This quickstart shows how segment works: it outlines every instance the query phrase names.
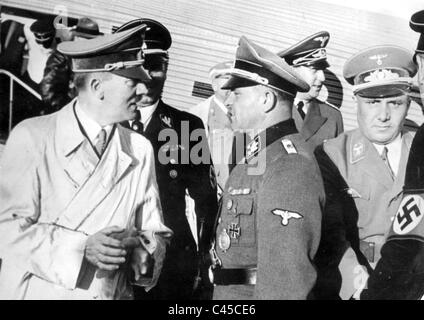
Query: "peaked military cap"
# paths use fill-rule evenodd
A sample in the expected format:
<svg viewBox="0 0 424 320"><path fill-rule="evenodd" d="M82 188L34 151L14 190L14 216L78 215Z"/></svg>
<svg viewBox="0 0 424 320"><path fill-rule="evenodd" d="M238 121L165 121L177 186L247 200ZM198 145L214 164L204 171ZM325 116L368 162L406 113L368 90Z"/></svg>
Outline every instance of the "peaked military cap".
<svg viewBox="0 0 424 320"><path fill-rule="evenodd" d="M225 75L228 75L230 72L233 66L234 62L232 61L224 61L226 62L221 62L213 66L209 71L209 77L212 79Z"/></svg>
<svg viewBox="0 0 424 320"><path fill-rule="evenodd" d="M284 59L289 65L295 66L313 66L316 68L324 69L330 66L327 61L326 49L324 48L327 46L330 36L327 31L321 31L308 37L293 45L287 49L280 52L277 55Z"/></svg>
<svg viewBox="0 0 424 320"><path fill-rule="evenodd" d="M79 41L67 41L59 44L58 49L60 52L72 58L73 64L73 72L77 73L94 72L110 72L128 78L144 81L152 80L142 66L144 61L140 40L146 27L145 25L141 25L126 31L109 35L100 36L92 39L82 39Z"/></svg>
<svg viewBox="0 0 424 320"><path fill-rule="evenodd" d="M416 50L415 49L414 61L416 61L416 55L417 53L424 54L424 10L412 14L409 24L412 30L421 33Z"/></svg>
<svg viewBox="0 0 424 320"><path fill-rule="evenodd" d="M172 39L170 33L166 27L157 21L152 19L144 18L140 18L138 19L132 20L124 24L117 29L115 33L121 32L129 29L143 24L147 26L144 37L143 48L143 52L146 54L167 54L167 50L168 50L172 43Z"/></svg>
<svg viewBox="0 0 424 320"><path fill-rule="evenodd" d="M97 23L93 20L87 17L83 17L78 20L77 25L73 27L73 28L75 35L84 38L90 39L104 34L99 31L99 27Z"/></svg>
<svg viewBox="0 0 424 320"><path fill-rule="evenodd" d="M53 23L53 19L49 18L45 18L47 19L40 19L31 24L30 29L30 30L34 35L37 42L42 43L50 40L54 38L56 33L56 30Z"/></svg>
<svg viewBox="0 0 424 320"><path fill-rule="evenodd" d="M347 82L353 85L353 93L361 96L374 97L381 97L395 95L405 91L409 91L412 85L412 77L417 73L417 68L413 61L413 53L403 48L392 45L381 45L368 48L355 54L344 64L343 75Z"/></svg>
<svg viewBox="0 0 424 320"><path fill-rule="evenodd" d="M236 58L233 69L230 71L231 77L222 87L222 89L233 89L239 87L247 87L261 84L289 94L295 96L297 91L305 92L309 91L310 87L291 67L275 54L268 50L250 41L243 35L239 41L239 45L236 54Z"/></svg>

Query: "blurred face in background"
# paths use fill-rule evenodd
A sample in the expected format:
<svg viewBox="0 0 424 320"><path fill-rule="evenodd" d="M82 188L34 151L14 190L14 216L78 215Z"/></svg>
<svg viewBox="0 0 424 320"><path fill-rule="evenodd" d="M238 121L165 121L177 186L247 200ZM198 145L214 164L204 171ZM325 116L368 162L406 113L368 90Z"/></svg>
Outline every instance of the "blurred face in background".
<svg viewBox="0 0 424 320"><path fill-rule="evenodd" d="M168 58L162 55L156 54L145 54L145 61L143 65L144 68L149 74L152 79L151 81L138 84L137 89L137 93L140 97L140 101L138 103L138 107L148 106L152 105L158 101L161 97L164 85L167 75L168 62Z"/></svg>
<svg viewBox="0 0 424 320"><path fill-rule="evenodd" d="M215 77L212 81L212 89L213 87L215 97L221 102L224 103L224 102L230 93L230 90L226 90L221 88L228 80L231 77L228 75L222 75Z"/></svg>
<svg viewBox="0 0 424 320"><path fill-rule="evenodd" d="M310 85L310 90L306 93L298 93L299 98L302 100L310 100L318 97L322 88L323 84L325 80L324 69L318 69L313 66L299 66L295 67L295 71Z"/></svg>

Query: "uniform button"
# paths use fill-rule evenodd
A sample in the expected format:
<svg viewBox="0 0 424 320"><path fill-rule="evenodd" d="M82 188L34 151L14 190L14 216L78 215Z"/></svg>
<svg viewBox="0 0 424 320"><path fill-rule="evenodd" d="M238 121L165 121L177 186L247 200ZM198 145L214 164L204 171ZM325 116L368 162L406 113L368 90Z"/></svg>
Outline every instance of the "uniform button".
<svg viewBox="0 0 424 320"><path fill-rule="evenodd" d="M173 157L170 161L171 164L176 164L176 161Z"/></svg>
<svg viewBox="0 0 424 320"><path fill-rule="evenodd" d="M175 179L178 175L177 171L174 169L170 171L169 174L172 179Z"/></svg>
<svg viewBox="0 0 424 320"><path fill-rule="evenodd" d="M185 250L188 251L189 251L190 247L189 246L185 246Z"/></svg>
<svg viewBox="0 0 424 320"><path fill-rule="evenodd" d="M233 203L232 199L229 199L226 206L227 210L230 210L232 208L233 204Z"/></svg>

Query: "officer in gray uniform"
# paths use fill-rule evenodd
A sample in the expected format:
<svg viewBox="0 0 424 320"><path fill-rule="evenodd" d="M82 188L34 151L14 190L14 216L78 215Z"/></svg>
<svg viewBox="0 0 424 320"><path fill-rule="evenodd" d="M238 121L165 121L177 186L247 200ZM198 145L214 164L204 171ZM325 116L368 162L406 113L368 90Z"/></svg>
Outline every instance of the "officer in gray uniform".
<svg viewBox="0 0 424 320"><path fill-rule="evenodd" d="M299 92L296 97L293 109L293 119L295 120L296 126L305 139L314 148L319 145L325 140L337 137L343 130L343 122L342 115L339 109L326 101L322 101L318 99L321 90L325 79L324 70L329 67L327 60L326 47L328 43L330 36L327 31L321 31L306 38L287 49L277 54L281 57L299 73L310 86L310 90L307 93Z"/></svg>
<svg viewBox="0 0 424 320"><path fill-rule="evenodd" d="M398 46L388 45L378 45L363 50L355 54L345 63L343 74L347 82L351 83L357 106L358 128L344 133L323 143L323 146L316 149L315 153L321 169L326 189L326 205L323 217L323 229L320 247L315 261L319 270L316 296L323 299L331 299L339 297L343 299L358 298L368 275L373 269L380 258L381 248L400 202L407 160L413 137L411 133L405 131L403 127L410 103L409 93L416 70L411 52ZM337 280L342 280L338 285Z"/></svg>
<svg viewBox="0 0 424 320"><path fill-rule="evenodd" d="M297 91L308 91L309 87L294 70L275 54L251 42L243 36L240 40L236 55L235 67L231 72L231 77L223 87L232 90L226 101L232 119L233 128L245 131L252 139L246 149L246 157L235 166L225 187L219 222L217 227L215 249L211 250L214 261L214 299L306 299L316 280L316 272L312 262L319 243L321 220L321 209L324 199L324 193L322 181L316 162L305 141L297 131L291 115L292 104Z"/></svg>
<svg viewBox="0 0 424 320"><path fill-rule="evenodd" d="M414 138L407 164L402 199L385 243L381 251L381 258L374 272L370 274L367 285L367 289L362 292L361 299L416 299L423 299L424 293L424 220L422 220L424 211L424 126L421 126ZM414 60L418 67L418 81L421 97L424 103L424 9L412 15L410 21L410 27L415 31L421 33L415 53Z"/></svg>

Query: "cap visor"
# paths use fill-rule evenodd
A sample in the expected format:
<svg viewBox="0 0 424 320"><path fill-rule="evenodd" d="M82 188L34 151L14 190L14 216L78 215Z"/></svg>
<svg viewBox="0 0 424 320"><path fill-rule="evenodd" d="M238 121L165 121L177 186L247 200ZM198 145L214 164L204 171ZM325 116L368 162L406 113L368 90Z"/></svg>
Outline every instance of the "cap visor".
<svg viewBox="0 0 424 320"><path fill-rule="evenodd" d="M318 70L324 70L330 67L330 66L326 59L324 60L318 61L314 63L311 64L311 66Z"/></svg>
<svg viewBox="0 0 424 320"><path fill-rule="evenodd" d="M136 66L136 67L111 71L113 73L123 77L142 81L143 82L151 81L151 78L147 72L140 66Z"/></svg>
<svg viewBox="0 0 424 320"><path fill-rule="evenodd" d="M245 78L233 75L229 78L229 80L220 88L226 90L230 90L241 87L247 87L259 85L260 84L256 82Z"/></svg>
<svg viewBox="0 0 424 320"><path fill-rule="evenodd" d="M103 33L93 34L86 33L80 32L74 32L74 34L75 36L87 39L91 39L96 37L104 35Z"/></svg>
<svg viewBox="0 0 424 320"><path fill-rule="evenodd" d="M356 94L362 97L377 98L389 97L394 96L405 94L408 94L410 89L410 85L408 84L398 84L394 85L392 84L389 84L385 85L375 86L371 87L362 89L356 92Z"/></svg>

